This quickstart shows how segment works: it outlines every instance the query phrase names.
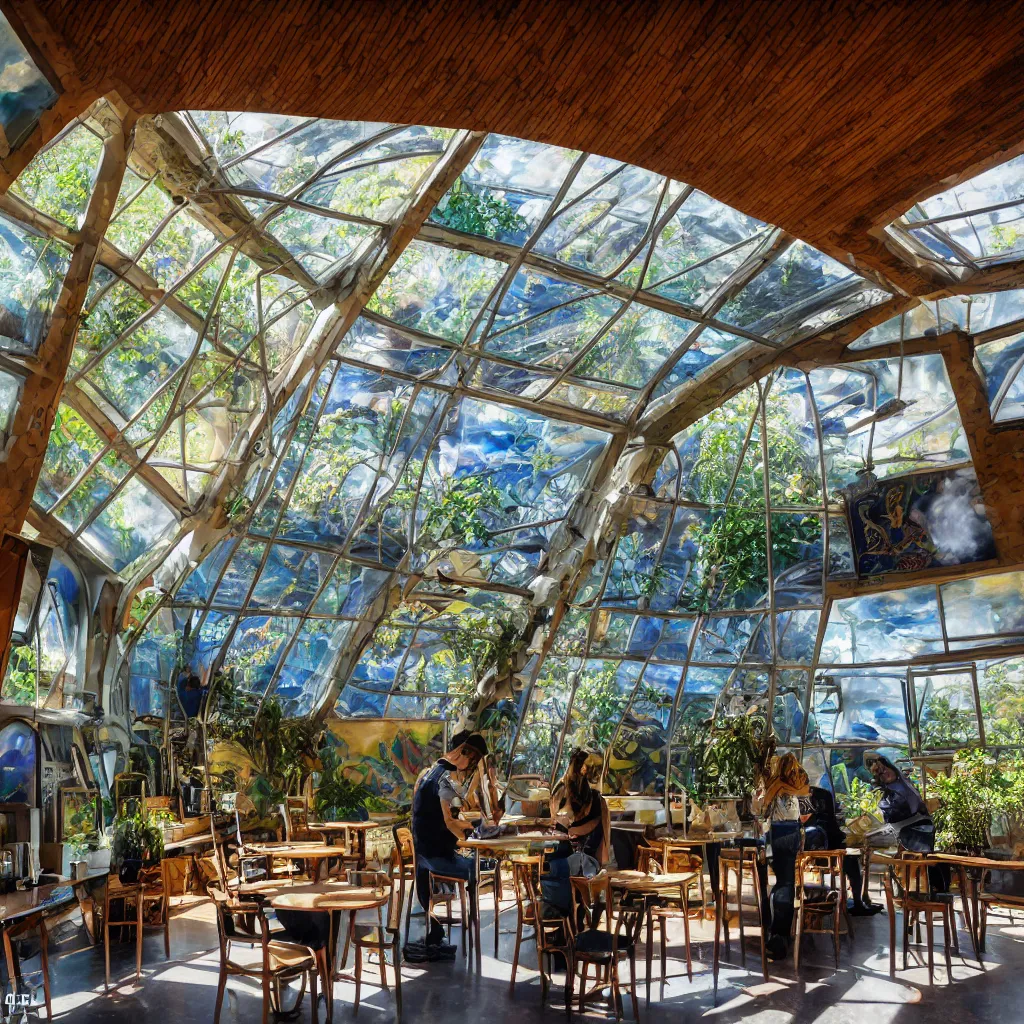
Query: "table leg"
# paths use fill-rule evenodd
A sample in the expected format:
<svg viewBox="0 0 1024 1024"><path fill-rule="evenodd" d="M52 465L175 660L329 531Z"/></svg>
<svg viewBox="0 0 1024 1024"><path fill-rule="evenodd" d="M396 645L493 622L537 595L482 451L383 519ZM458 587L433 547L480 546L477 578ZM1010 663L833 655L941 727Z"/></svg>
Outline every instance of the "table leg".
<svg viewBox="0 0 1024 1024"><path fill-rule="evenodd" d="M862 901L866 904L870 904L870 894L869 889L871 850L869 846L865 846L862 851L862 891L861 895Z"/></svg>
<svg viewBox="0 0 1024 1024"><path fill-rule="evenodd" d="M366 866L366 831L363 829L359 829L357 835L358 864L360 870L365 870Z"/></svg>
<svg viewBox="0 0 1024 1024"><path fill-rule="evenodd" d="M476 847L474 851L475 869L473 907L471 911L471 916L474 922L474 943L477 969L481 970L482 956L480 909L481 902L480 895L480 848Z"/></svg>

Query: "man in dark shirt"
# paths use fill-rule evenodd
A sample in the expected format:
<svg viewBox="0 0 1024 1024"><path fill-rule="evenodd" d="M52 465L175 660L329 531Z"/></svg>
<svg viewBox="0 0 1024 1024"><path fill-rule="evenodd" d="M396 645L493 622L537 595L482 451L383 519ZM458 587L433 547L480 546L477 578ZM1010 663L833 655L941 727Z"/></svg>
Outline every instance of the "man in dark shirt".
<svg viewBox="0 0 1024 1024"><path fill-rule="evenodd" d="M417 863L416 889L419 902L428 911L430 891L429 873L467 879L472 912L475 912L474 859L456 853L458 841L474 830L473 824L458 818L452 809L452 802L459 796L449 774L454 771L464 772L474 769L479 760L487 754L487 746L482 736L475 733L464 738L462 742L455 745L427 771L418 783L413 797L412 818L412 831ZM439 922L431 919L427 939L428 944L439 944L445 933Z"/></svg>

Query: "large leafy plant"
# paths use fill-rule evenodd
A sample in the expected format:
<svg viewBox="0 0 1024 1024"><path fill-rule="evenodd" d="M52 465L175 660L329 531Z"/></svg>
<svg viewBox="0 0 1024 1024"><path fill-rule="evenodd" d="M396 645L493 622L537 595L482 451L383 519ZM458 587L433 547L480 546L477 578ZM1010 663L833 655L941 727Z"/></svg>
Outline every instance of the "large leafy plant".
<svg viewBox="0 0 1024 1024"><path fill-rule="evenodd" d="M989 845L989 829L998 814L1012 829L1024 824L1024 758L1019 754L1011 758L998 759L979 749L965 749L956 753L948 775L938 775L934 783L940 803L934 815L938 846L979 852Z"/></svg>
<svg viewBox="0 0 1024 1024"><path fill-rule="evenodd" d="M113 824L112 853L115 863L119 865L126 860L140 860L144 863L151 864L157 863L161 860L164 850L163 833L159 823L148 815L138 806L125 805L121 814L116 817Z"/></svg>
<svg viewBox="0 0 1024 1024"><path fill-rule="evenodd" d="M316 791L314 804L317 817L322 820L356 820L365 816L366 801L374 796L364 784L352 781L344 773L344 765L334 748L327 746L320 753L320 781Z"/></svg>
<svg viewBox="0 0 1024 1024"><path fill-rule="evenodd" d="M744 715L718 715L711 719L685 723L680 728L680 737L688 752L689 782L685 783L689 796L700 805L722 798L751 796L770 759L775 746L764 713L756 708L751 708Z"/></svg>

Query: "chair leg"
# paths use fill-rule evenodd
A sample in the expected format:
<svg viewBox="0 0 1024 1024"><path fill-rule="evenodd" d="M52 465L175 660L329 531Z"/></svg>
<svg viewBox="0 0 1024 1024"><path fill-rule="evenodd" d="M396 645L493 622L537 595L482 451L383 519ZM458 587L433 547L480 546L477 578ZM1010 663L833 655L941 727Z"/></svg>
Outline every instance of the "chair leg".
<svg viewBox="0 0 1024 1024"><path fill-rule="evenodd" d="M319 1024L319 1003L317 985L318 965L309 971L310 998L311 1000L311 1018L312 1024Z"/></svg>
<svg viewBox="0 0 1024 1024"><path fill-rule="evenodd" d="M500 900L500 884L499 880L500 872L500 861L495 869L495 877L493 890L494 900L494 956L496 960L499 955L500 923L500 915L501 911Z"/></svg>
<svg viewBox="0 0 1024 1024"><path fill-rule="evenodd" d="M510 995L514 994L514 989L522 939L523 923L522 914L518 913L517 927L511 972L510 987Z"/></svg>
<svg viewBox="0 0 1024 1024"><path fill-rule="evenodd" d="M381 986L383 990L388 991L386 975L386 958L382 938L381 943L378 949L379 963L379 967L381 979ZM378 934L383 937L383 928L380 928Z"/></svg>
<svg viewBox="0 0 1024 1024"><path fill-rule="evenodd" d="M692 982L692 966L691 945L689 919L689 900L688 895L684 902L683 924L687 975L688 981Z"/></svg>
<svg viewBox="0 0 1024 1024"><path fill-rule="evenodd" d="M929 980L929 984L934 984L934 957L932 912L928 909L924 914L925 923L927 934L928 964Z"/></svg>
<svg viewBox="0 0 1024 1024"><path fill-rule="evenodd" d="M909 936L913 925L911 912L905 906L902 931L903 935L903 969L905 972L908 968Z"/></svg>
<svg viewBox="0 0 1024 1024"><path fill-rule="evenodd" d="M354 981L355 991L353 1009L353 1015L357 1014L360 1000L362 976L362 951L360 945L354 945L353 950L355 964L354 971Z"/></svg>
<svg viewBox="0 0 1024 1024"><path fill-rule="evenodd" d="M137 897L136 928L137 928L136 939L136 982L138 982L141 976L142 957L143 947L143 906L144 902L141 890Z"/></svg>
<svg viewBox="0 0 1024 1024"><path fill-rule="evenodd" d="M840 935L840 916L842 912L838 904L835 908L833 916L833 939L835 966L838 971L839 965Z"/></svg>
<svg viewBox="0 0 1024 1024"><path fill-rule="evenodd" d="M737 875L737 903L739 923L740 948L741 954L741 965L745 966L745 937L743 907L743 854L741 849Z"/></svg>
<svg viewBox="0 0 1024 1024"><path fill-rule="evenodd" d="M640 1011L636 981L636 971L635 948L629 952L630 974L630 993L633 1005L633 1009L637 1024L640 1022ZM618 990L618 983L617 964L612 968L615 972L616 984Z"/></svg>
<svg viewBox="0 0 1024 1024"><path fill-rule="evenodd" d="M799 970L799 963L803 928L804 910L804 903L803 894L801 891L800 896L800 904L797 910L797 915L796 930L793 953L794 955L794 974L798 974Z"/></svg>
<svg viewBox="0 0 1024 1024"><path fill-rule="evenodd" d="M399 945L397 932L396 932L393 949L393 953L395 978L396 1020L396 1024L401 1024L402 1012L401 973L401 951Z"/></svg>
<svg viewBox="0 0 1024 1024"><path fill-rule="evenodd" d="M567 948L565 952L566 960L565 995L565 1006L567 1018L571 1018L575 981L575 965L571 951Z"/></svg>
<svg viewBox="0 0 1024 1024"><path fill-rule="evenodd" d="M645 967L645 985L646 1001L648 1006L650 1005L651 991L651 981L653 969L653 915L648 908L646 924Z"/></svg>
<svg viewBox="0 0 1024 1024"><path fill-rule="evenodd" d="M270 978L268 973L264 973L262 979L263 1000L262 1005L262 1024L269 1024L269 1020L271 1000Z"/></svg>
<svg viewBox="0 0 1024 1024"><path fill-rule="evenodd" d="M721 894L716 899L716 914L714 930L713 953L713 1005L717 1004L717 997L720 963L720 933L719 910L721 902Z"/></svg>
<svg viewBox="0 0 1024 1024"><path fill-rule="evenodd" d="M894 906L888 907L889 943L890 977L894 979L896 970L896 910Z"/></svg>
<svg viewBox="0 0 1024 1024"><path fill-rule="evenodd" d="M39 931L40 935L40 953L41 969L45 1003L48 1023L53 1021L51 999L48 958L48 934L45 921L40 921Z"/></svg>
<svg viewBox="0 0 1024 1024"><path fill-rule="evenodd" d="M660 984L662 999L664 995L664 991L667 975L667 919L660 919L659 924L660 970Z"/></svg>
<svg viewBox="0 0 1024 1024"><path fill-rule="evenodd" d="M104 938L105 960L105 990L109 990L110 980L110 937L109 914L109 905L104 916ZM13 968L9 962L9 975L13 978ZM8 941L5 934L5 946Z"/></svg>
<svg viewBox="0 0 1024 1024"><path fill-rule="evenodd" d="M459 887L460 907L460 911L462 931L462 951L464 957L468 955L467 948L467 938L468 924L466 900L466 891L465 886L460 884Z"/></svg>
<svg viewBox="0 0 1024 1024"><path fill-rule="evenodd" d="M986 950L986 944L988 916L987 903L982 901L980 909L979 951L983 954Z"/></svg>
<svg viewBox="0 0 1024 1024"><path fill-rule="evenodd" d="M222 963L221 965L218 982L218 986L213 1019L213 1024L219 1024L225 990L227 979L227 973Z"/></svg>
<svg viewBox="0 0 1024 1024"><path fill-rule="evenodd" d="M165 885L162 901L162 908L164 927L164 936L165 956L169 961L170 957L169 922L169 913L170 909L169 896Z"/></svg>
<svg viewBox="0 0 1024 1024"><path fill-rule="evenodd" d="M581 981L581 985L579 997L579 1011L582 1016L585 1012L585 1002L586 988L589 972L589 963L584 960Z"/></svg>
<svg viewBox="0 0 1024 1024"><path fill-rule="evenodd" d="M724 945L727 952L730 952L730 942L728 918L728 882L729 874L728 867L725 862L721 862L720 876L721 886L722 910L721 915L723 930Z"/></svg>
<svg viewBox="0 0 1024 1024"><path fill-rule="evenodd" d="M951 932L954 937L956 932L955 923L955 917L951 903L946 909L943 919L944 949L947 973L947 983L952 984L953 980L952 971L951 950ZM952 921L952 929L950 926L950 921Z"/></svg>

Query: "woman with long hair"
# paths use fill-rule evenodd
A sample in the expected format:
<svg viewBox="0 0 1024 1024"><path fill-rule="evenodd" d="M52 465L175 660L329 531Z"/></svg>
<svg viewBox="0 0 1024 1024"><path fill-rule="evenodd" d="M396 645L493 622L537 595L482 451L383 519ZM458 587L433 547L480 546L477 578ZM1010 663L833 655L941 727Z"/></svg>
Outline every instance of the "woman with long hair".
<svg viewBox="0 0 1024 1024"><path fill-rule="evenodd" d="M598 757L584 748L576 748L571 753L566 771L553 788L551 796L552 815L568 833L568 840L555 851L554 857L561 855L568 856L574 848L595 858L600 866L609 860L610 840L610 818L605 800L589 780Z"/></svg>
<svg viewBox="0 0 1024 1024"><path fill-rule="evenodd" d="M771 926L766 948L769 957L775 961L787 955L794 908L796 859L801 843L801 824L810 815L802 813L801 800L810 798L809 778L795 754L789 752L774 760L771 770L761 781L755 802L768 826L771 862L776 878L775 884L762 907L762 920ZM819 828L809 827L804 834L804 849L824 849L827 842ZM762 892L767 892L767 870L762 868Z"/></svg>

